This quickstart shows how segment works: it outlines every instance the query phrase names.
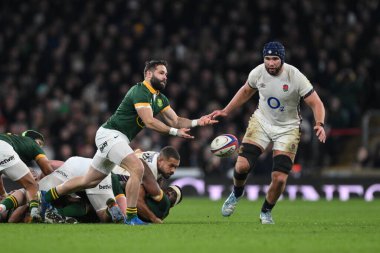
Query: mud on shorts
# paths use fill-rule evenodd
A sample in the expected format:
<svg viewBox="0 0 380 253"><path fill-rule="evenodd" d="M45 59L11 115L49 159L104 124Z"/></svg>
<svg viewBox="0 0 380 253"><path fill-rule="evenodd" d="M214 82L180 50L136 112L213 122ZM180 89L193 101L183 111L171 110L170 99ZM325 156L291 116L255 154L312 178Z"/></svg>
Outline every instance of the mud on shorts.
<svg viewBox="0 0 380 253"><path fill-rule="evenodd" d="M269 123L262 119L260 119L254 114L250 119L247 129L243 139L243 143L248 140L250 142L254 142L260 145L264 149L268 146L271 141L273 142L273 150L277 150L291 153L296 154L300 140L301 133L299 127L295 127L293 126L289 127L279 126L275 126Z"/></svg>

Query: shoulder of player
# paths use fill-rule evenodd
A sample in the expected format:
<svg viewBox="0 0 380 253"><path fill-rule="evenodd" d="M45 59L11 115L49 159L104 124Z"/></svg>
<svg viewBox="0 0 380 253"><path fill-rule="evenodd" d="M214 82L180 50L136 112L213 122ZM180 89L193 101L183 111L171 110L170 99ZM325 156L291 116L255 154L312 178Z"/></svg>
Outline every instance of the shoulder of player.
<svg viewBox="0 0 380 253"><path fill-rule="evenodd" d="M132 86L129 90L129 92L133 93L136 92L150 93L148 89L143 83L144 82L139 82L141 83L138 83Z"/></svg>
<svg viewBox="0 0 380 253"><path fill-rule="evenodd" d="M302 74L300 70L296 67L290 64L284 63L284 70L291 75L295 75Z"/></svg>

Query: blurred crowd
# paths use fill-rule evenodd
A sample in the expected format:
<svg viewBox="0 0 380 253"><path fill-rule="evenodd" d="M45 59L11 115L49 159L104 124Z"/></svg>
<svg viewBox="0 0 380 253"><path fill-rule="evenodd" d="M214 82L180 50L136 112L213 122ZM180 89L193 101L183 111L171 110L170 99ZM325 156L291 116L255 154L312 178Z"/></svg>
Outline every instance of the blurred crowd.
<svg viewBox="0 0 380 253"><path fill-rule="evenodd" d="M300 69L309 79L319 93L327 109L326 128L331 129L358 128L365 113L369 110L380 109L379 97L380 91L380 16L378 0L334 1L291 0L287 1L213 0L192 1L188 0L158 0L56 1L38 0L22 1L0 1L0 132L20 133L26 129L33 129L43 132L47 141L47 151L50 159L64 160L73 155L92 157L95 151L94 136L97 129L114 111L130 87L143 79L144 62L151 59L164 59L168 61L169 81L164 92L179 115L193 119L226 105L235 93L246 80L250 70L263 61L261 52L264 44L271 40L280 40L286 47L286 61ZM133 147L148 150L158 150L165 145L172 145L178 148L182 157L180 166L193 166L201 168L207 175L222 175L235 164L233 158L222 160L212 156L208 145L214 137L223 133L233 133L241 140L249 118L257 104L257 97L216 126L191 130L197 139L191 141L162 135L148 130L143 131L133 143ZM311 110L301 105L303 134L297 159L304 167L313 169L336 164L344 142L339 135L329 138L326 144L322 146L315 141L312 129L314 123ZM270 171L270 153L262 156L256 173ZM380 159L371 157L370 163Z"/></svg>

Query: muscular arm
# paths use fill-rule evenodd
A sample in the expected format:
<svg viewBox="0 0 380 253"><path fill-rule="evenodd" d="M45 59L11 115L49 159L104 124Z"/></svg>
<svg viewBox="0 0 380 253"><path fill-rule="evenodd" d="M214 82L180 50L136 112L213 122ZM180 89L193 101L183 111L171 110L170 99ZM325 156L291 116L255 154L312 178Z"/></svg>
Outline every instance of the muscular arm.
<svg viewBox="0 0 380 253"><path fill-rule="evenodd" d="M173 129L161 121L153 117L153 112L151 108L149 107L145 107L137 109L137 113L144 123L146 127L159 132L173 135L178 136L184 138L195 138L189 134L188 133L190 129L186 128L174 129L175 131L174 132L170 132L171 129Z"/></svg>
<svg viewBox="0 0 380 253"><path fill-rule="evenodd" d="M317 93L314 91L313 93L306 98L304 100L307 105L312 109L314 117L316 123L321 122L319 123L324 123L325 117L325 110L324 106Z"/></svg>
<svg viewBox="0 0 380 253"><path fill-rule="evenodd" d="M144 186L146 193L152 196L160 196L162 191L154 176L151 170L147 164L141 159L140 159L142 162L144 166L144 172L142 181L142 185Z"/></svg>
<svg viewBox="0 0 380 253"><path fill-rule="evenodd" d="M179 117L176 113L172 108L169 108L164 111L161 114L165 120L170 126L178 128L190 128L191 126L192 120L185 118Z"/></svg>
<svg viewBox="0 0 380 253"><path fill-rule="evenodd" d="M171 128L161 121L155 118L154 118L152 109L147 107L143 107L145 108L141 108L137 109L137 112L139 116L142 120L147 128L163 133L168 134L170 129Z"/></svg>
<svg viewBox="0 0 380 253"><path fill-rule="evenodd" d="M320 142L325 143L326 139L326 134L324 128L325 113L325 109L324 106L317 93L314 91L313 93L304 99L305 103L312 109L314 116L314 117L316 124L314 127L315 132Z"/></svg>
<svg viewBox="0 0 380 253"><path fill-rule="evenodd" d="M46 175L48 175L52 173L53 171L53 169L47 157L42 157L37 160L36 161L42 172Z"/></svg>
<svg viewBox="0 0 380 253"><path fill-rule="evenodd" d="M140 186L139 196L138 199L137 203L138 215L142 218L146 220L148 220L154 223L163 223L163 221L157 217L156 216L149 208L146 204L145 199L145 194L146 194L145 190L143 186Z"/></svg>
<svg viewBox="0 0 380 253"><path fill-rule="evenodd" d="M254 89L248 85L248 80L238 91L229 103L223 110L224 112L228 114L237 108L241 106L245 103L256 93L257 89Z"/></svg>

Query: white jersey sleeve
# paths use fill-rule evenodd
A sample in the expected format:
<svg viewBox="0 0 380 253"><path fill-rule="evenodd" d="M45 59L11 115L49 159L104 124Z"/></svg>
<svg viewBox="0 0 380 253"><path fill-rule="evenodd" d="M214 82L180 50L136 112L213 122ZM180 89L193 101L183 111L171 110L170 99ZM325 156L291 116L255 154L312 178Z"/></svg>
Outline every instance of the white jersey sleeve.
<svg viewBox="0 0 380 253"><path fill-rule="evenodd" d="M261 75L260 66L262 65L259 65L250 72L248 78L248 85L252 88L257 89L257 83Z"/></svg>
<svg viewBox="0 0 380 253"><path fill-rule="evenodd" d="M53 174L65 181L66 181L74 177L81 176L83 176L88 170L91 164L92 160L93 159L76 156L72 157L71 156L68 160L67 159L63 165L53 172Z"/></svg>
<svg viewBox="0 0 380 253"><path fill-rule="evenodd" d="M141 158L148 166L151 171L152 171L153 175L157 181L159 175L158 174L157 161L159 154L159 152L147 151L142 153Z"/></svg>
<svg viewBox="0 0 380 253"><path fill-rule="evenodd" d="M298 69L295 68L295 72L294 77L295 82L297 82L298 90L300 96L303 97L307 94L311 92L313 89L312 85L305 75L301 73Z"/></svg>
<svg viewBox="0 0 380 253"><path fill-rule="evenodd" d="M148 167L152 172L156 180L160 178L161 176L158 172L157 164L157 160L159 155L159 152L149 151L145 151L147 152L142 152L136 153L137 157L143 160ZM119 166L115 166L115 167L112 172L116 174L127 175L125 176L130 176L129 172L125 170Z"/></svg>

